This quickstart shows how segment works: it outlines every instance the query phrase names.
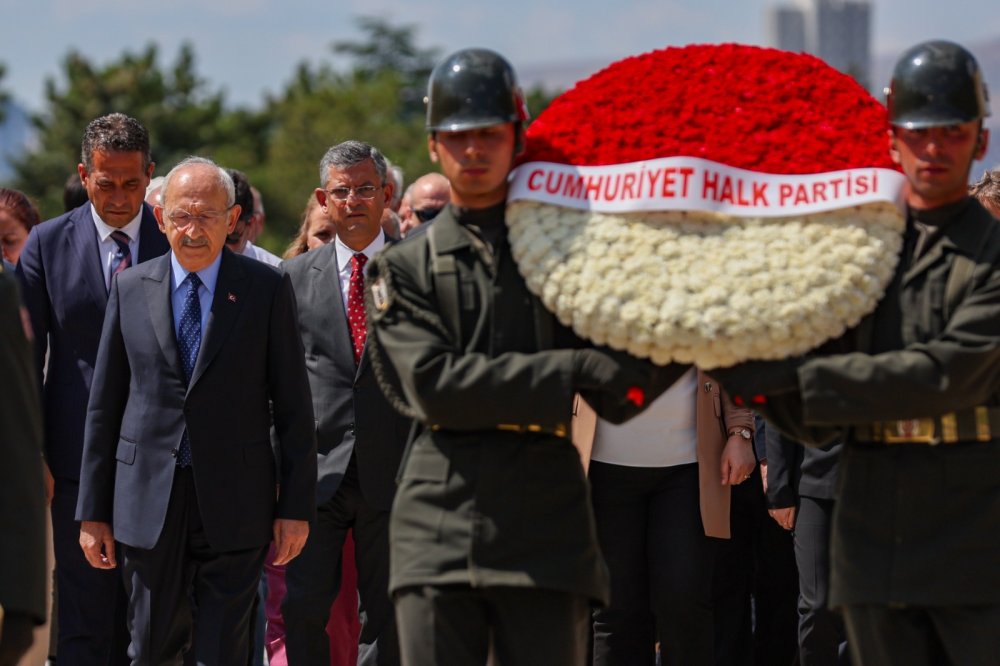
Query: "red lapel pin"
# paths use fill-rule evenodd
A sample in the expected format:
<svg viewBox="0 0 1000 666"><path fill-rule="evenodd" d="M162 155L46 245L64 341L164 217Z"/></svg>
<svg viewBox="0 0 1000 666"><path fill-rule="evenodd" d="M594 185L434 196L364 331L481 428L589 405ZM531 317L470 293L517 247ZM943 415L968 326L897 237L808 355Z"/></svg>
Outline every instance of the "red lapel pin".
<svg viewBox="0 0 1000 666"><path fill-rule="evenodd" d="M231 292L229 292L227 297L230 303L236 303L237 299L235 295Z"/></svg>

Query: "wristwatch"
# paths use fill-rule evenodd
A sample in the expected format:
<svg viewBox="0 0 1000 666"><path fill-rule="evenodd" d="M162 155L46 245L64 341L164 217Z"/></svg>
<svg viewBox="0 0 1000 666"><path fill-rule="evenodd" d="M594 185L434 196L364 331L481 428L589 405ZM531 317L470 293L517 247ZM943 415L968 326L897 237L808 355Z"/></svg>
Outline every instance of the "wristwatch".
<svg viewBox="0 0 1000 666"><path fill-rule="evenodd" d="M750 441L752 437L752 433L749 429L744 427L734 428L730 430L729 435L730 436L738 435L747 441Z"/></svg>

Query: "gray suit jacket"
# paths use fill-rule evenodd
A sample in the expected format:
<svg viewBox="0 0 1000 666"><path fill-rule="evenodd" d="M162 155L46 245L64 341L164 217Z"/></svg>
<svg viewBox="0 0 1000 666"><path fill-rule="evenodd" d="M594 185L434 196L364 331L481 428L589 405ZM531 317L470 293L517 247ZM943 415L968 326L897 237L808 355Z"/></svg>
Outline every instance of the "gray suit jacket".
<svg viewBox="0 0 1000 666"><path fill-rule="evenodd" d="M395 479L412 422L396 412L385 399L377 383L366 349L358 366L354 363L352 343L338 276L339 269L335 244L331 243L283 263L283 268L291 280L298 305L299 327L303 343L316 421L318 464L317 503L322 503L332 497L339 487L351 456L355 455L362 494L370 505L376 509L389 510L395 491Z"/></svg>
<svg viewBox="0 0 1000 666"><path fill-rule="evenodd" d="M301 346L296 330L295 305L289 281L267 265L224 250L210 315L189 386L185 385L175 336L171 302L171 267L168 255L124 271L113 279L88 409L77 520L112 522L117 541L146 550L154 547L164 524L176 464L175 457L185 426L189 434L195 485L206 536L213 551L222 552L260 547L271 541L274 518L309 520L314 516L315 452L312 411ZM270 444L269 432L272 420L280 445L278 475Z"/></svg>

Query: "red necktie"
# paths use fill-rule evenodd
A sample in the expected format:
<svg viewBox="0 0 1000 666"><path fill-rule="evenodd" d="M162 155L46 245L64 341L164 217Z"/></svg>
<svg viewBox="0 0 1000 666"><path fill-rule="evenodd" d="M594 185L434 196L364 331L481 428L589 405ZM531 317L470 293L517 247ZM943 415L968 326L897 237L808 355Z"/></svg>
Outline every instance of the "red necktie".
<svg viewBox="0 0 1000 666"><path fill-rule="evenodd" d="M355 364L359 364L366 339L366 324L364 302L364 279L363 270L368 257L362 253L355 253L352 258L352 271L349 283L349 289L347 309L348 319L352 338Z"/></svg>

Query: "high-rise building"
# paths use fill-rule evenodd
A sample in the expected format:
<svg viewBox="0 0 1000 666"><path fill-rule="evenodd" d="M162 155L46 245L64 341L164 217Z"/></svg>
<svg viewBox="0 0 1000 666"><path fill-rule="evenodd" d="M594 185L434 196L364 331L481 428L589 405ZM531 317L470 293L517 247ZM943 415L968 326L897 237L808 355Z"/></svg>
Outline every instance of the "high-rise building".
<svg viewBox="0 0 1000 666"><path fill-rule="evenodd" d="M773 46L786 50L810 53L819 57L835 68L852 76L867 88L870 82L871 3L867 0L799 0L799 2L770 8L768 13L769 41Z"/></svg>

